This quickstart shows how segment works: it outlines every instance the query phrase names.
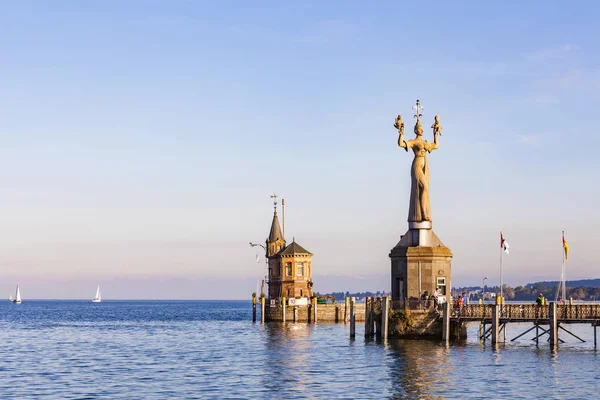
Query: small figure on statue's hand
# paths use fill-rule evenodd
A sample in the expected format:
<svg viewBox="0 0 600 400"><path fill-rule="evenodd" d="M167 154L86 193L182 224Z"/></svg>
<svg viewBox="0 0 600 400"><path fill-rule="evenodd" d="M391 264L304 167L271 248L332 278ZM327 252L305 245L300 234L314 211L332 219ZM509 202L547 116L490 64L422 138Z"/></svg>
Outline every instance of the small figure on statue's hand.
<svg viewBox="0 0 600 400"><path fill-rule="evenodd" d="M404 125L401 114L400 116L399 114L395 120L394 127L403 133L404 131Z"/></svg>
<svg viewBox="0 0 600 400"><path fill-rule="evenodd" d="M437 114L434 118L434 124L430 127L434 129L433 130L434 135L438 133L441 137L442 128L443 129L440 123L439 122L439 117Z"/></svg>

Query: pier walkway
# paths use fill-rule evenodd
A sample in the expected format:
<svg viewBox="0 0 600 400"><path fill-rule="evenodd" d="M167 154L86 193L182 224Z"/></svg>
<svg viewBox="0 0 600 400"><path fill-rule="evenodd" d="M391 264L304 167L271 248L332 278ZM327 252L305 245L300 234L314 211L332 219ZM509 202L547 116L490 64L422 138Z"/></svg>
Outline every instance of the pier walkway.
<svg viewBox="0 0 600 400"><path fill-rule="evenodd" d="M550 344L554 345L562 341L558 336L559 329L573 336L583 342L583 340L566 329L560 324L574 324L579 323L590 324L594 329L594 345L597 346L597 334L596 329L600 324L600 304L562 304L552 303L542 306L529 303L525 304L475 304L463 306L458 308L446 303L444 310L444 320L445 332L449 331L449 324L459 325L464 323L477 322L481 323L480 338L485 341L489 337L494 344L500 341L500 332L504 331L507 323L521 323L528 322L533 323L533 327L513 339L515 340L536 328L536 336L533 340L538 340L540 336L548 334ZM448 333L442 338L448 340Z"/></svg>

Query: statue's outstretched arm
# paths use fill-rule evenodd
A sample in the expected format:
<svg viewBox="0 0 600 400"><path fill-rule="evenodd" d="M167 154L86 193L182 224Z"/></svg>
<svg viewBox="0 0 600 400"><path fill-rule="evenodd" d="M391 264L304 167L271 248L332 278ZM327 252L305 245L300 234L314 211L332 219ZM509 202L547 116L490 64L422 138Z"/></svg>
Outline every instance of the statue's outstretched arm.
<svg viewBox="0 0 600 400"><path fill-rule="evenodd" d="M410 144L405 141L404 140L403 135L404 137L403 132L401 132L399 137L398 142L399 147L404 148L407 152L410 147L411 147Z"/></svg>
<svg viewBox="0 0 600 400"><path fill-rule="evenodd" d="M433 143L429 143L429 147L428 151L431 152L439 148L438 137L438 133L434 133L434 139Z"/></svg>
<svg viewBox="0 0 600 400"><path fill-rule="evenodd" d="M434 124L430 127L433 129L434 137L434 142L429 144L429 145L427 150L430 152L434 150L439 148L438 138L441 134L442 129L443 129L440 123L439 122L439 116L436 115L434 119Z"/></svg>

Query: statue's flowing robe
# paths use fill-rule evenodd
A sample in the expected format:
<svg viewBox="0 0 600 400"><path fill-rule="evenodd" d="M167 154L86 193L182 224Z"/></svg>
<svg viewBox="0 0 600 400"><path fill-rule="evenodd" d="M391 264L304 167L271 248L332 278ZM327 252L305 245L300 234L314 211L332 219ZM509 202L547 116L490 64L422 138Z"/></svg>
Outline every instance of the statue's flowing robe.
<svg viewBox="0 0 600 400"><path fill-rule="evenodd" d="M429 203L429 185L430 173L426 156L415 156L412 164L411 173L411 189L408 218L408 222L420 222L431 219Z"/></svg>

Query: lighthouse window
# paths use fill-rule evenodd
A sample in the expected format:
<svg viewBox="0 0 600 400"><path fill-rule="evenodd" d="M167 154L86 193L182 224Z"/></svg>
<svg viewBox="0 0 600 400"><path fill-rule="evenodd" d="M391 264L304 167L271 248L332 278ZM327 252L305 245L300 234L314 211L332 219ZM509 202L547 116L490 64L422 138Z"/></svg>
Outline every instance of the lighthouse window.
<svg viewBox="0 0 600 400"><path fill-rule="evenodd" d="M298 263L297 266L297 276L303 276L304 274L304 267L303 263Z"/></svg>
<svg viewBox="0 0 600 400"><path fill-rule="evenodd" d="M292 276L292 267L291 263L287 263L285 264L286 272L286 276Z"/></svg>

